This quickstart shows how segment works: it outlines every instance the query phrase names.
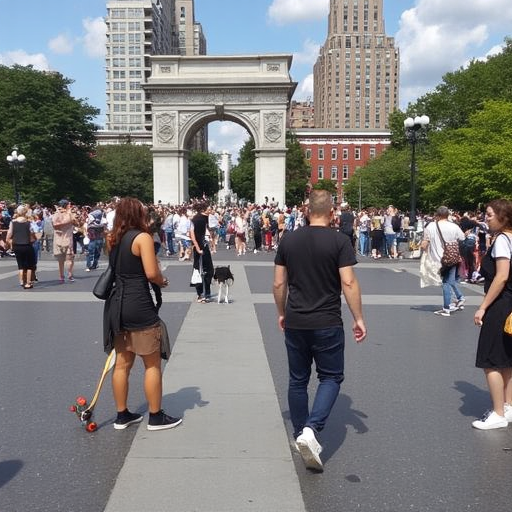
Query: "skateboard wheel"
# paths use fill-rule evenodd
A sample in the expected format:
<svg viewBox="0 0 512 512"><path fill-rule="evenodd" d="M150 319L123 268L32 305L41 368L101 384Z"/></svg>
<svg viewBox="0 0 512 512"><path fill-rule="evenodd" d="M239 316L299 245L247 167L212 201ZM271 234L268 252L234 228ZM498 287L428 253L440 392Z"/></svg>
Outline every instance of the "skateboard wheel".
<svg viewBox="0 0 512 512"><path fill-rule="evenodd" d="M98 427L96 423L95 422L91 422L86 425L86 429L88 432L92 432L96 431Z"/></svg>
<svg viewBox="0 0 512 512"><path fill-rule="evenodd" d="M73 405L69 407L69 411L72 412L76 412L77 410L76 406L74 405Z"/></svg>
<svg viewBox="0 0 512 512"><path fill-rule="evenodd" d="M87 403L87 402L86 398L82 396L78 396L76 399L76 404L81 407L86 405Z"/></svg>

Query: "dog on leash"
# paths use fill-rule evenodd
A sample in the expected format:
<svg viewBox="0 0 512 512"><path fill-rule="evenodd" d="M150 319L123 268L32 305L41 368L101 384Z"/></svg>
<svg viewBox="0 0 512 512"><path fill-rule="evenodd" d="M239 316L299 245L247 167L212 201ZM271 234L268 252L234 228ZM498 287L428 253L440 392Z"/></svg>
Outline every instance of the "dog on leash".
<svg viewBox="0 0 512 512"><path fill-rule="evenodd" d="M218 298L217 302L220 303L222 295L224 289L224 302L229 304L229 287L234 283L234 277L230 269L230 266L217 266L214 271L213 279L218 283L219 287Z"/></svg>

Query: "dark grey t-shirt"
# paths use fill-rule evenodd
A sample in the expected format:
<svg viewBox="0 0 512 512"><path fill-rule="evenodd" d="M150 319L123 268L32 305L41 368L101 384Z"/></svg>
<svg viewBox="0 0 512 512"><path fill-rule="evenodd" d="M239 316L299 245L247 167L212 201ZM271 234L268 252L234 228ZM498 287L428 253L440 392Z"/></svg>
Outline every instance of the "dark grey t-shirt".
<svg viewBox="0 0 512 512"><path fill-rule="evenodd" d="M316 226L305 226L291 233L286 234L280 242L275 260L276 265L285 266L287 270L288 286L288 294L286 308L286 327L298 329L316 329L341 325L341 282L339 274L339 268L355 265L357 263L351 241L346 235L332 228Z"/></svg>

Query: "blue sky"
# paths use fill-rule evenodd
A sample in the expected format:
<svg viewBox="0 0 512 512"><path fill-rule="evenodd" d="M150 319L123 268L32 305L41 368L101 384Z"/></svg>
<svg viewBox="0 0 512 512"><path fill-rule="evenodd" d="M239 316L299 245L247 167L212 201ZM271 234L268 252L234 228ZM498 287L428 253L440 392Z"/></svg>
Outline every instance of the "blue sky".
<svg viewBox="0 0 512 512"><path fill-rule="evenodd" d="M512 35L512 0L383 0L387 34L395 37L401 52L401 79L400 98L401 108L438 84L444 73L457 69L473 58L482 58L499 50L505 35ZM102 19L106 13L106 0L0 0L0 64L33 64L36 68L55 70L73 80L72 93L75 97L87 98L89 103L103 111L97 121L102 124L105 107L105 85L103 27ZM208 43L208 53L213 55L273 53L289 53L294 55L292 78L299 83L294 99L312 98L312 70L319 48L326 40L329 0L195 0L195 19L202 24ZM245 131L233 123L215 123L210 128L210 149L215 152L226 148L234 153L247 137Z"/></svg>

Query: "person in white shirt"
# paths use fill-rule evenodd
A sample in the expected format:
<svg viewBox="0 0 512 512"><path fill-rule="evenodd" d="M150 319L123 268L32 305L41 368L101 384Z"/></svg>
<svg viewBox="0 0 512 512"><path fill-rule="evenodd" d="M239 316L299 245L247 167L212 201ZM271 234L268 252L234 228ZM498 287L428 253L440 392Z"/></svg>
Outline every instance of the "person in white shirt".
<svg viewBox="0 0 512 512"><path fill-rule="evenodd" d="M440 263L444 252L444 247L443 238L445 243L463 240L466 237L458 225L448 220L450 212L446 206L442 206L437 209L435 216L435 221L428 224L425 228L421 247L424 251L428 250L430 256L434 262ZM443 295L443 309L435 313L444 316L450 316L451 312L460 308L465 304L465 299L458 285L457 280L458 264L453 266L441 268L442 285ZM451 303L452 292L455 296L455 303Z"/></svg>

